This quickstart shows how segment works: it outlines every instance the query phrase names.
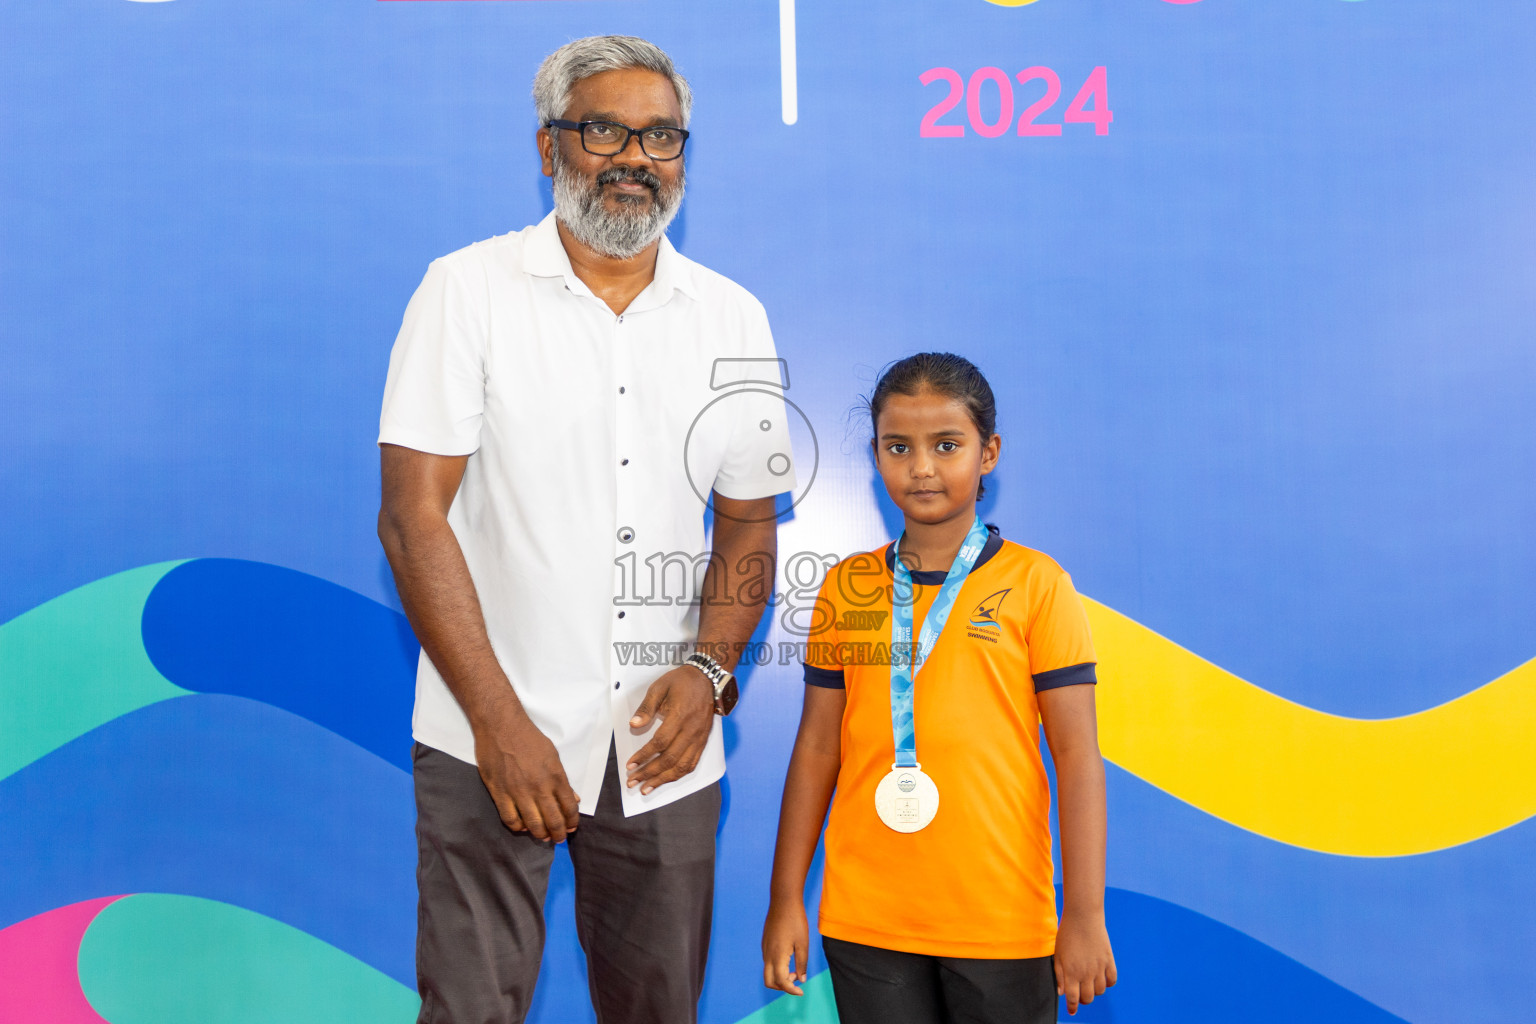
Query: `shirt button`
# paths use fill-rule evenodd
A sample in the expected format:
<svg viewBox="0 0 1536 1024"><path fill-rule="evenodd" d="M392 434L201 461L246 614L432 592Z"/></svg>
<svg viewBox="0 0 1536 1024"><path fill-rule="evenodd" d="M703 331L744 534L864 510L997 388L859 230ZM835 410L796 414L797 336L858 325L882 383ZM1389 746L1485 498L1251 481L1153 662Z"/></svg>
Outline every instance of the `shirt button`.
<svg viewBox="0 0 1536 1024"><path fill-rule="evenodd" d="M633 541L635 536L635 531L628 527L621 527L617 533L617 539L621 542L627 544Z"/></svg>
<svg viewBox="0 0 1536 1024"><path fill-rule="evenodd" d="M629 460L626 458L621 460L621 466L626 466L629 464Z"/></svg>
<svg viewBox="0 0 1536 1024"><path fill-rule="evenodd" d="M626 613L622 610L617 613L617 617L621 619L625 618Z"/></svg>
<svg viewBox="0 0 1536 1024"><path fill-rule="evenodd" d="M621 314L617 319L617 321L620 325L624 322L624 318Z"/></svg>
<svg viewBox="0 0 1536 1024"><path fill-rule="evenodd" d="M621 685L620 682L616 681L614 684L614 689L619 690Z"/></svg>
<svg viewBox="0 0 1536 1024"><path fill-rule="evenodd" d="M618 390L620 394L624 394L626 390L624 386L620 386Z"/></svg>

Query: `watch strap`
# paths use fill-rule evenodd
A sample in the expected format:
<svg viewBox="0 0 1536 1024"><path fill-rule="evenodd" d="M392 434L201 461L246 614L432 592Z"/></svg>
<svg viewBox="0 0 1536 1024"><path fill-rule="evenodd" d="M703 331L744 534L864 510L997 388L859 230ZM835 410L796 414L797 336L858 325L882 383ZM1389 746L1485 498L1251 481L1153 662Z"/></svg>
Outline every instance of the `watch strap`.
<svg viewBox="0 0 1536 1024"><path fill-rule="evenodd" d="M703 652L695 651L684 660L684 665L691 665L705 675L711 685L714 704L716 713L723 716L729 713L735 700L727 702L723 699L734 682L734 677L712 658Z"/></svg>

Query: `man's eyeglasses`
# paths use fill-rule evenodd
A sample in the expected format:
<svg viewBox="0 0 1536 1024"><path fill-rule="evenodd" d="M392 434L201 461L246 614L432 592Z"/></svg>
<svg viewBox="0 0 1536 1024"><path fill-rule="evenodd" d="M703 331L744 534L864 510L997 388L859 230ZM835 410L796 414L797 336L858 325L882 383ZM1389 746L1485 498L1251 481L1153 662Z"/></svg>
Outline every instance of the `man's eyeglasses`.
<svg viewBox="0 0 1536 1024"><path fill-rule="evenodd" d="M682 155L689 132L683 128L668 126L655 126L637 129L619 123L606 121L574 121L555 119L546 123L546 127L578 131L585 151L594 155L613 156L625 151L632 136L638 138L643 152L653 160L664 161L675 159Z"/></svg>

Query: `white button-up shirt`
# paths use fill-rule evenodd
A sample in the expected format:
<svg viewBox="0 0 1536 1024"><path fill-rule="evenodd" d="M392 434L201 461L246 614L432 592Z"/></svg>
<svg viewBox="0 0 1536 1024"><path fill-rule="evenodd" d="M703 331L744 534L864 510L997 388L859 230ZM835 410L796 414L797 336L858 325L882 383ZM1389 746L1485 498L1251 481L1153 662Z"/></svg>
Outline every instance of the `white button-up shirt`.
<svg viewBox="0 0 1536 1024"><path fill-rule="evenodd" d="M699 584L707 554L703 503L712 489L729 498L753 499L793 490L794 478L778 362L765 311L745 289L684 257L663 238L652 283L617 317L572 271L551 214L536 226L481 242L434 261L408 305L390 360L378 441L445 456L471 456L448 517L473 579L495 654L532 721L554 744L584 813L594 813L611 741L621 766L650 736L627 725L650 684L671 666L655 652L687 650L696 638ZM419 664L413 724L414 739L470 763L476 761L471 725L424 651ZM718 780L726 769L718 719L696 770L645 795L625 787L622 805L630 815L677 800Z"/></svg>

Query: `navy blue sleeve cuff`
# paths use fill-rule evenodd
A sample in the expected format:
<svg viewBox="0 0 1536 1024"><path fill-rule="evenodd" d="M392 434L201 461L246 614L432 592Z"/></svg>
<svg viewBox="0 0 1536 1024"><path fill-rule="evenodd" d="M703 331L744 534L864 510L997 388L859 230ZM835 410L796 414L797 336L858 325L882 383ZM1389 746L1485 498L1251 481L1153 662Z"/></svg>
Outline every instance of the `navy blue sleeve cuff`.
<svg viewBox="0 0 1536 1024"><path fill-rule="evenodd" d="M804 682L809 685L827 688L844 689L845 685L844 669L827 669L805 664L804 669Z"/></svg>
<svg viewBox="0 0 1536 1024"><path fill-rule="evenodd" d="M1037 693L1050 689L1066 686L1085 684L1096 684L1096 664L1090 662L1051 670L1036 674L1032 678Z"/></svg>

